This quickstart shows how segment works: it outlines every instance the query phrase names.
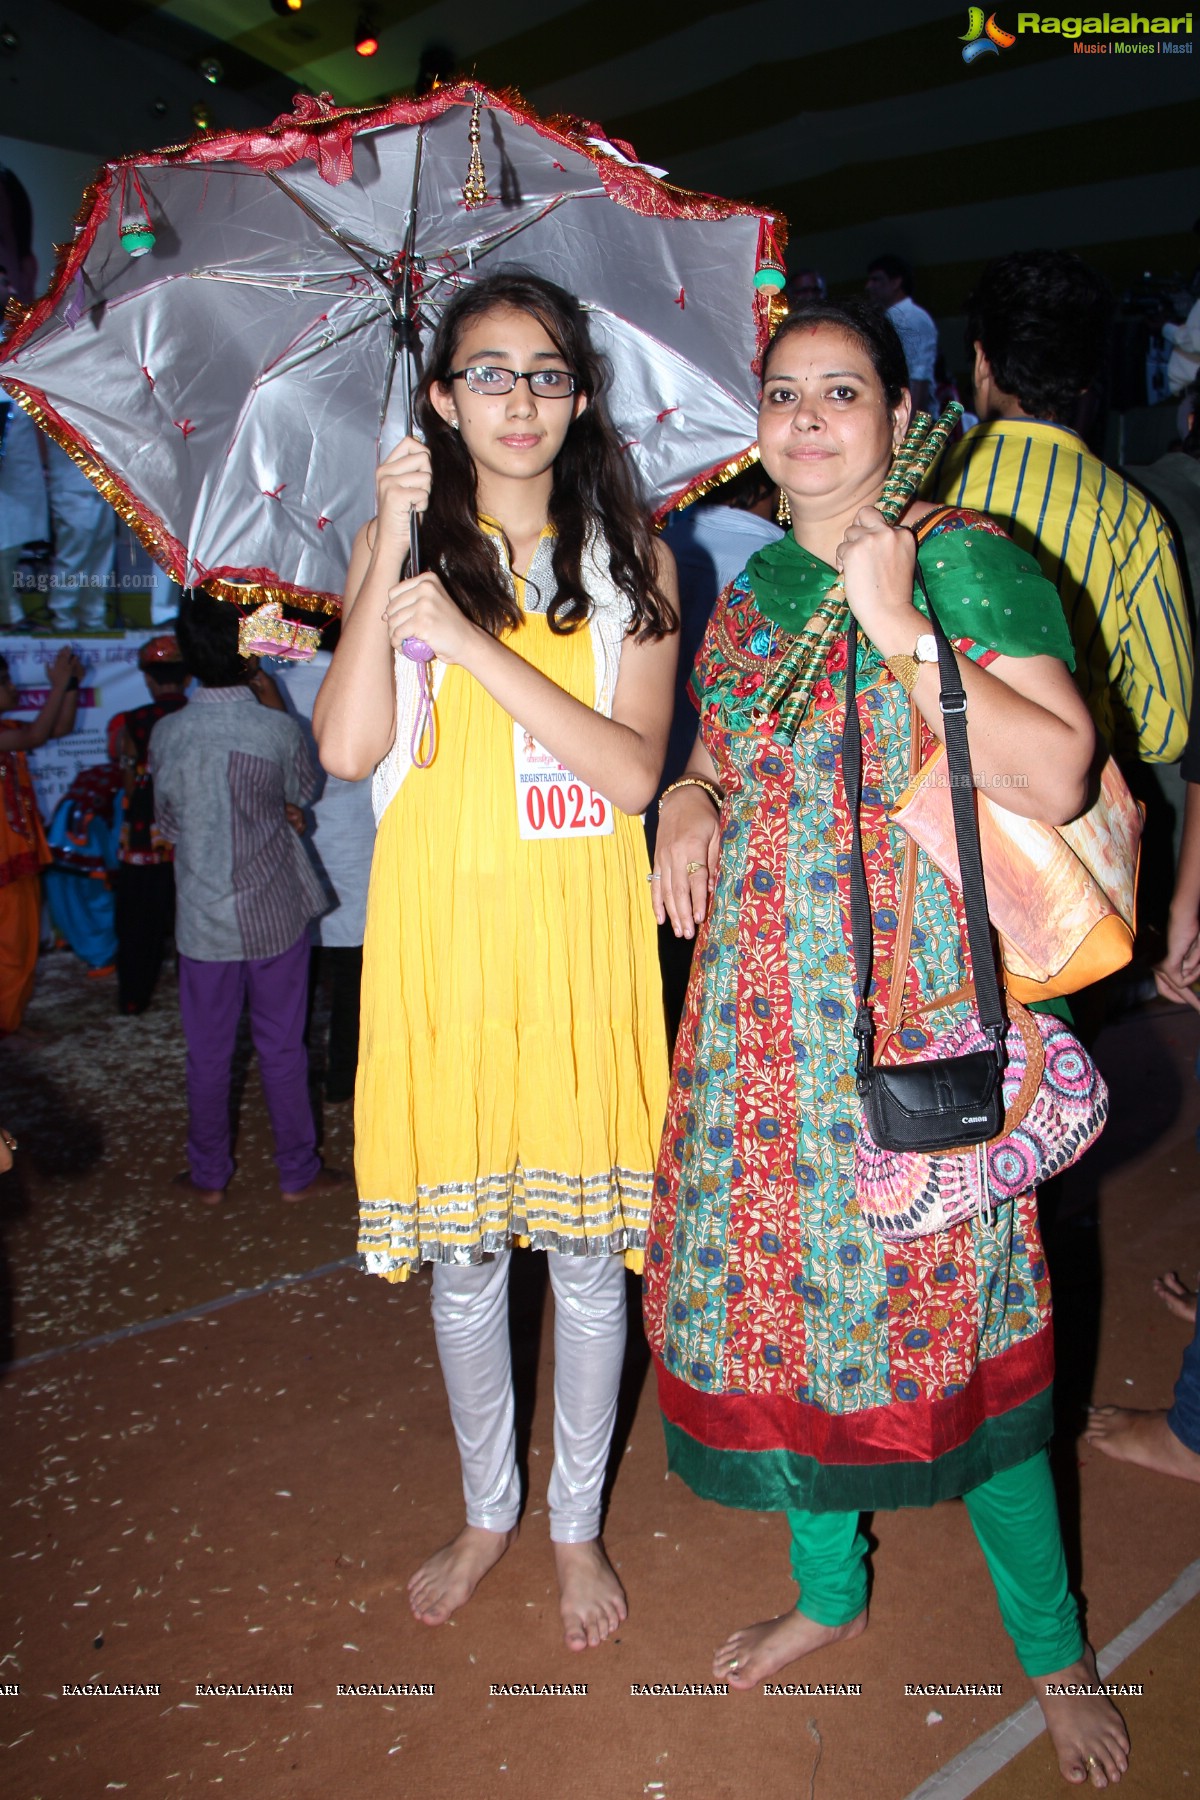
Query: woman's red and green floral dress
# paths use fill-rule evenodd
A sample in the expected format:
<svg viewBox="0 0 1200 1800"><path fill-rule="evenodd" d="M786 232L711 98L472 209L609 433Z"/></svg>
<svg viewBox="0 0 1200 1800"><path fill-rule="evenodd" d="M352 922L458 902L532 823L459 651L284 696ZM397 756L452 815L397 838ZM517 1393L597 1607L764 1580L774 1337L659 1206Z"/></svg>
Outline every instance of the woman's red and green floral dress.
<svg viewBox="0 0 1200 1800"><path fill-rule="evenodd" d="M1031 1456L1050 1436L1052 1361L1049 1283L1032 1194L997 1215L904 1245L886 1245L861 1221L853 1184L853 1152L861 1114L855 1088L848 885L850 823L840 769L845 639L836 646L793 747L773 738L774 715L757 718L754 700L779 647L744 574L719 600L693 675L703 738L724 788L718 882L696 951L658 1166L645 1266L645 1309L672 1467L701 1496L753 1509L853 1510L935 1503ZM864 764L863 841L874 920L877 1018L887 1009L903 837L887 813L909 781L909 700L871 646L861 646L859 679ZM967 978L960 899L925 856L920 857L905 1017L918 1017L918 1002L954 992ZM1007 569L1013 547L979 516L952 515L930 533L921 557L937 605L936 568L940 533L967 530L979 638L955 640L965 653L985 664L1005 634L988 629L994 555ZM900 1054L922 1052L928 1032L912 1024L901 1032ZM938 1014L939 1028L962 1012L954 1005Z"/></svg>

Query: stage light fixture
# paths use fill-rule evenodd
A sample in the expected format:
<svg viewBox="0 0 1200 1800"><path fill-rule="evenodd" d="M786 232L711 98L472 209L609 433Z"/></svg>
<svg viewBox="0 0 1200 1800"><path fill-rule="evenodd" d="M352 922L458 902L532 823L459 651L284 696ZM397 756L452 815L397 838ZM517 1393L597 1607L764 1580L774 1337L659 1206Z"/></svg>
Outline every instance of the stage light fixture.
<svg viewBox="0 0 1200 1800"><path fill-rule="evenodd" d="M377 55L379 44L370 13L362 13L359 18L355 31L354 47L357 54L362 57L369 58Z"/></svg>
<svg viewBox="0 0 1200 1800"><path fill-rule="evenodd" d="M304 0L271 0L271 6L274 13L279 16L285 18L300 11Z"/></svg>
<svg viewBox="0 0 1200 1800"><path fill-rule="evenodd" d="M218 58L210 56L201 60L198 66L199 73L211 85L217 85L223 80L225 72L223 64Z"/></svg>

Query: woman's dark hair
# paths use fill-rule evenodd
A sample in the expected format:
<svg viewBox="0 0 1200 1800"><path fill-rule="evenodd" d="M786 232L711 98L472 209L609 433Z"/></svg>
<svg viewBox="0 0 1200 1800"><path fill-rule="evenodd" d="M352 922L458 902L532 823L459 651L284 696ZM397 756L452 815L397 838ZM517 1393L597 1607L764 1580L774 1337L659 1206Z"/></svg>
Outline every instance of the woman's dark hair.
<svg viewBox="0 0 1200 1800"><path fill-rule="evenodd" d="M556 531L551 559L558 590L548 606L548 623L555 632L568 633L589 618L592 606L583 584L582 556L591 535L601 533L608 549L612 579L632 606L631 634L643 639L660 637L675 629L674 611L658 584L655 549L645 510L602 399L610 377L604 360L592 346L580 303L562 288L523 270L499 272L461 290L447 306L434 334L413 409L433 460L433 487L421 531L422 558L440 573L463 614L495 636L518 625L523 615L477 522L476 471L465 444L434 408L430 393L435 384L448 388L462 331L469 321L502 307L527 313L543 326L589 404L572 422L554 464L548 520Z"/></svg>
<svg viewBox="0 0 1200 1800"><path fill-rule="evenodd" d="M867 353L883 388L888 408L895 410L908 386L907 364L899 336L889 319L864 298L853 297L840 301L813 301L800 304L789 312L779 326L764 357L763 378L767 377L769 364L781 342L795 330L828 324L844 331L856 339Z"/></svg>
<svg viewBox="0 0 1200 1800"><path fill-rule="evenodd" d="M1037 419L1070 419L1081 395L1099 375L1105 361L1113 313L1113 297L1105 280L1073 253L1053 249L1009 253L986 266L966 304L968 345L981 344L997 388L1018 400L1023 411Z"/></svg>
<svg viewBox="0 0 1200 1800"><path fill-rule="evenodd" d="M698 508L722 506L740 510L752 510L756 505L769 498L774 501L778 493L778 485L756 459L744 470L710 490L694 502Z"/></svg>
<svg viewBox="0 0 1200 1800"><path fill-rule="evenodd" d="M251 668L238 649L240 617L235 607L199 589L183 594L175 631L185 669L207 687L231 687L245 684L250 678Z"/></svg>

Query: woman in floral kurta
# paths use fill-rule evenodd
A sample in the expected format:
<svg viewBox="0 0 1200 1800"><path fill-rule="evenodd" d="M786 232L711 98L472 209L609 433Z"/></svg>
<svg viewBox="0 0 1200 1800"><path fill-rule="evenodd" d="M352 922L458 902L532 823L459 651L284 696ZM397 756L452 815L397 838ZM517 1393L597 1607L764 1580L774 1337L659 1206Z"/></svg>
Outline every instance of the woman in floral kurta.
<svg viewBox="0 0 1200 1800"><path fill-rule="evenodd" d="M908 417L902 355L885 320L854 306L802 308L774 339L764 376L759 452L791 502L794 533L759 554L719 602L694 672L701 735L684 786L664 798L656 859L656 910L686 936L702 924L676 1059L647 1247L646 1310L672 1467L700 1494L728 1505L787 1512L799 1608L733 1634L715 1655L716 1677L748 1688L811 1650L864 1629L867 1592L859 1512L963 1495L995 1581L1003 1617L1041 1700L1068 1780L1119 1780L1128 1744L1117 1714L1103 1698L1047 1696L1046 1685L1096 1680L1067 1583L1045 1444L1051 1432L1050 1294L1032 1194L997 1215L902 1245L886 1245L861 1220L853 1189L853 1150L861 1119L855 1085L848 877L852 831L840 766L846 638L836 639L790 743L763 697L764 680L841 571L860 632L858 683L864 759L863 842L875 937L873 1012L883 1019L896 960L902 835L886 815L941 733L936 666L926 670L925 622L913 602L914 533L889 529L873 506ZM1069 676L1070 644L1055 591L989 519L920 505L910 509L933 602L960 655L976 779L1005 787L1005 804L1046 819L1068 819L1083 805L1093 733ZM915 1057L969 1005L962 997L927 1013L969 979L960 897L924 857L919 858L902 1027L887 1054ZM703 783L720 788L719 814Z"/></svg>

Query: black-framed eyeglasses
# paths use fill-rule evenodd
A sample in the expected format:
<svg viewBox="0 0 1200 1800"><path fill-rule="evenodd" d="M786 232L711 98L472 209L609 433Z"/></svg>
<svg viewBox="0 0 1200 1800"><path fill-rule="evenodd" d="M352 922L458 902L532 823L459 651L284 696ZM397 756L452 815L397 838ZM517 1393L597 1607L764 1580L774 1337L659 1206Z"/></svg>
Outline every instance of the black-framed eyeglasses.
<svg viewBox="0 0 1200 1800"><path fill-rule="evenodd" d="M513 391L518 381L525 380L532 395L538 398L569 398L577 391L577 376L565 370L548 368L531 371L518 371L493 365L475 365L451 373L451 380L463 380L470 391L478 395L505 395Z"/></svg>

